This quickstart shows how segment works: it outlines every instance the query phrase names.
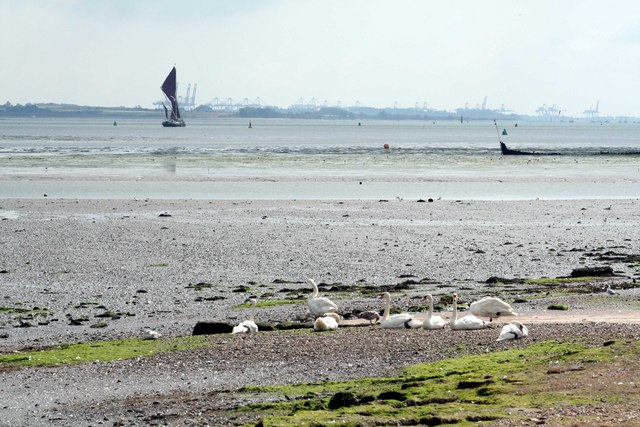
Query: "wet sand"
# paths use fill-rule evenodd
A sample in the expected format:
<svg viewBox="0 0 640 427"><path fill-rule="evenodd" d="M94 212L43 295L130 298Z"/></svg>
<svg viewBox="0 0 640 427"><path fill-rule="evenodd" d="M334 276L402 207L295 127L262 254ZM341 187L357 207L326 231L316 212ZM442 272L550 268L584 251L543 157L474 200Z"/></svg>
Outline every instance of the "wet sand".
<svg viewBox="0 0 640 427"><path fill-rule="evenodd" d="M0 353L53 344L140 336L144 328L156 329L166 337L189 335L197 321L225 321L234 323L245 318L249 311L234 307L253 294L262 300L304 297L308 294L307 276L322 284L323 293L337 301L342 312L383 308L375 293L332 291L340 285L375 288L413 282L408 288L394 293L394 306L405 311L418 304L421 296L431 292L438 303L456 291L465 302L491 293L512 301L522 297L517 309L538 339L554 336L556 330L570 337L574 328L601 338L629 335L638 322L639 295L634 282L640 275L637 264L623 261L622 255L640 254L639 200L503 201L305 201L105 200L7 199L0 201L0 306L7 308L0 315ZM32 368L1 373L7 402L1 414L19 424L44 425L56 418L50 414L103 405L136 395L169 394L187 388L202 390L285 381L268 374L278 361L256 373L222 355L230 337L216 337L220 344L212 351L221 363L185 365L170 355L148 361L98 364L98 368L84 364L51 370ZM270 332L248 340L266 348L285 339L292 352L300 339L309 347L315 339L344 349L342 357L352 365L324 375L332 379L367 376L382 359L357 365L352 351L379 344L379 338L399 333L398 341L415 339L429 349L430 336L365 328L353 328L332 336ZM574 268L610 265L618 276L581 285L587 292L578 296L552 292L527 300L528 287L517 283L502 287L486 283L491 276L512 279L568 276ZM258 322L283 322L309 319L305 303L258 309ZM298 359L286 378L297 381L319 381L325 377L310 371L304 360ZM160 362L170 371L154 380L151 371L142 377L148 381L142 386L136 372ZM433 358L418 353L384 367L386 372ZM479 349L494 348L494 329L474 336ZM86 378L86 385L71 389L61 384L74 378ZM406 351L394 339L383 348L390 354ZM568 304L567 313L545 310L551 304ZM101 388L100 381L106 375L122 382ZM620 294L607 296L602 287L609 282ZM246 353L248 346L235 344L238 355ZM59 425L76 425L65 414ZM463 336L450 337L453 349ZM107 324L106 328L90 328L99 321ZM196 350L188 360L202 360Z"/></svg>
<svg viewBox="0 0 640 427"><path fill-rule="evenodd" d="M188 334L197 320L234 320L245 313L230 309L251 294L271 300L308 294L307 277L326 284L390 286L410 280L427 282L395 297L398 304L407 306L411 297L431 291L436 298L457 291L463 300L483 293L500 292L483 284L489 277L528 278L568 276L574 268L610 264L621 276L634 277L640 273L626 262L597 261L597 253L640 254L640 201L632 200L524 201L435 201L431 203L406 200L371 201L275 201L35 200L6 199L0 202L2 249L0 258L2 306L36 310L27 321L32 327L16 328L16 313L2 313L0 328L5 337L0 343L6 350L35 344L137 335L146 326L173 336ZM264 322L306 317L306 307L302 304L261 311ZM376 308L380 301L357 294L341 303L345 311ZM121 314L118 319L102 318L109 326L97 331L88 327L106 312ZM89 318L79 326L69 325L69 319ZM212 285L201 289L189 287L197 282ZM584 309L600 308L597 302L585 304Z"/></svg>

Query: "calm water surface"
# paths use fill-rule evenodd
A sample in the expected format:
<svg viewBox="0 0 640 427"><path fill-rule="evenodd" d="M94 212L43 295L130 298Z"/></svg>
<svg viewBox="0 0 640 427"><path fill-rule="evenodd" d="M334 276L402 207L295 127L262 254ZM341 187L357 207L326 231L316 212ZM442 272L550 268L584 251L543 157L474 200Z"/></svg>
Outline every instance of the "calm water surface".
<svg viewBox="0 0 640 427"><path fill-rule="evenodd" d="M599 152L640 151L640 124L517 123L499 123L499 131L506 130L508 134L499 136L493 122L361 121L362 127L355 121L254 119L250 130L246 119L191 119L185 128L164 129L157 120L119 120L116 127L110 119L32 119L0 120L0 197L43 197L88 198L321 199L436 198L459 199L600 198L640 198L640 155L603 155ZM499 151L498 136L511 148L542 152L562 152L561 156L502 156Z"/></svg>

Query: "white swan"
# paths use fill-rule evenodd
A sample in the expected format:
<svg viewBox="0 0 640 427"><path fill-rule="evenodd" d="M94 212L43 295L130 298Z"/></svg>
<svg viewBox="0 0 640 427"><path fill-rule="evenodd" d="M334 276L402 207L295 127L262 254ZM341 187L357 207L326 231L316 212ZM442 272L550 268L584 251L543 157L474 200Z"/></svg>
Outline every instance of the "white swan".
<svg viewBox="0 0 640 427"><path fill-rule="evenodd" d="M428 310L427 315L422 324L422 328L428 330L443 329L446 323L442 317L437 315L433 315L433 296L429 294L424 298L428 300L429 306Z"/></svg>
<svg viewBox="0 0 640 427"><path fill-rule="evenodd" d="M314 331L329 331L338 329L340 317L337 313L328 313L323 316L316 319L314 323Z"/></svg>
<svg viewBox="0 0 640 427"><path fill-rule="evenodd" d="M451 329L456 330L470 330L485 329L490 327L488 323L480 319L473 315L467 315L459 319L457 317L457 301L458 297L456 292L453 295L453 311L452 316L450 320L450 325Z"/></svg>
<svg viewBox="0 0 640 427"><path fill-rule="evenodd" d="M159 333L155 331L150 329L146 329L144 332L143 337L144 340L155 340L161 337L162 335Z"/></svg>
<svg viewBox="0 0 640 427"><path fill-rule="evenodd" d="M258 332L258 327L254 320L255 316L256 303L256 299L252 298L248 300L252 305L251 312L248 320L245 320L233 328L232 334L243 333L253 333Z"/></svg>
<svg viewBox="0 0 640 427"><path fill-rule="evenodd" d="M422 323L416 319L411 315L407 313L395 314L390 317L390 295L388 292L384 292L381 296L385 301L385 310L380 322L382 328L405 328L416 329L421 327Z"/></svg>
<svg viewBox="0 0 640 427"><path fill-rule="evenodd" d="M484 317L488 317L490 321L501 316L516 316L518 315L510 305L501 299L494 297L486 297L471 303L470 308L471 313L477 316Z"/></svg>
<svg viewBox="0 0 640 427"><path fill-rule="evenodd" d="M512 340L516 340L528 336L528 328L521 323L517 321L513 321L503 327L497 341Z"/></svg>
<svg viewBox="0 0 640 427"><path fill-rule="evenodd" d="M323 316L327 313L331 312L336 313L338 308L336 304L329 299L322 297L318 297L318 287L313 279L307 279L313 287L313 292L309 295L307 299L308 305L313 315L317 317Z"/></svg>

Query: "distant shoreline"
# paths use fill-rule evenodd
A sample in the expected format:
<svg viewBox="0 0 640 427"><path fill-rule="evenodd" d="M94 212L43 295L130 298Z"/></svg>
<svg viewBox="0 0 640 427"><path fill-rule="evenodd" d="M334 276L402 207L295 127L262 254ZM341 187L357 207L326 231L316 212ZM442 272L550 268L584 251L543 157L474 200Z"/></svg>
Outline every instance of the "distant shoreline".
<svg viewBox="0 0 640 427"><path fill-rule="evenodd" d="M505 113L499 110L481 109L458 109L454 111L417 109L413 108L381 108L361 106L355 107L293 106L285 108L270 106L257 106L235 107L199 105L196 109L181 112L184 118L206 118L229 117L271 119L275 118L300 119L353 120L397 120L420 121L441 121L454 122L491 121L552 122L607 123L611 122L626 123L640 123L640 117L628 116L579 117L563 116L554 118L510 113ZM117 107L85 106L70 104L44 103L9 104L0 105L0 119L29 117L36 118L91 118L102 117L110 119L164 117L161 109L144 108L140 106L130 107L121 106Z"/></svg>

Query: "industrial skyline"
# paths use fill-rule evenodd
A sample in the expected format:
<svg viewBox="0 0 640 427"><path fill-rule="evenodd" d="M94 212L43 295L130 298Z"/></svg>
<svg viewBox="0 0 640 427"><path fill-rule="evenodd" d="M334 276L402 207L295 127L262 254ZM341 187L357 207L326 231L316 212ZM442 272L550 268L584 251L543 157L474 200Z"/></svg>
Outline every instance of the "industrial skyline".
<svg viewBox="0 0 640 427"><path fill-rule="evenodd" d="M196 104L197 83L188 83L185 95L179 95L178 99L181 107L186 111L190 111L200 106L207 106L215 111L236 111L244 107L261 108L270 107L296 109L314 109L331 107L342 108L357 108L366 107L357 100L351 103L338 100L332 103L326 100L320 101L314 97L306 100L300 96L294 103L284 106L271 104L259 97L251 99L247 97L240 99L235 99L231 97L223 98L216 97L209 101L200 104ZM473 105L467 103L450 111L458 113L465 110L490 111L496 111L502 114L514 113L524 115L533 115L532 112L522 112L509 109L505 104L492 108L488 102L488 98L486 95L481 102ZM555 104L544 104L535 109L535 115L545 118L562 117L565 110ZM417 101L412 105L401 106L396 103L381 108L405 108L426 111L448 111L429 104L425 101ZM595 119L600 117L599 105L601 101L597 100L595 107L587 107L582 113L585 118ZM162 101L158 100L153 103L156 109L162 109Z"/></svg>

